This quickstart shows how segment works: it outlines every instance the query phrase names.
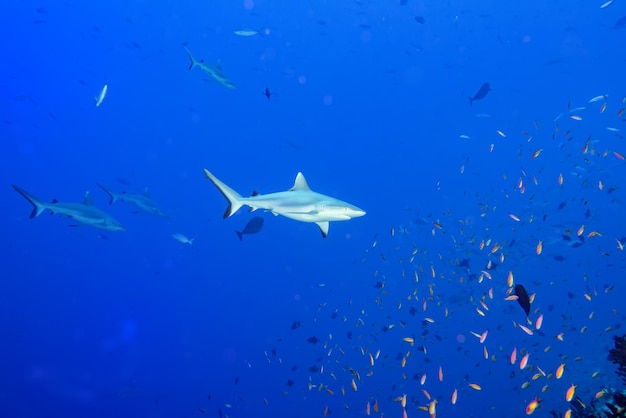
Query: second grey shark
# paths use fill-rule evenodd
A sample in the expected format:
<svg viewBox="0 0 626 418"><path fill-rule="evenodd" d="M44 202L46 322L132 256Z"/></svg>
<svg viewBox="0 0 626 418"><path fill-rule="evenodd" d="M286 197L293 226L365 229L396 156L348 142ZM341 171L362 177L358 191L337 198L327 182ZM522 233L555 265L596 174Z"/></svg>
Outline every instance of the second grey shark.
<svg viewBox="0 0 626 418"><path fill-rule="evenodd" d="M189 68L190 70L197 67L211 77L215 81L221 85L227 88L231 89L235 89L234 83L226 76L222 70L221 66L221 62L219 60L215 66L211 66L207 64L202 60L196 60L187 47L183 47L188 55L191 62Z"/></svg>
<svg viewBox="0 0 626 418"><path fill-rule="evenodd" d="M320 229L323 237L327 236L329 228L329 221L336 221L347 220L365 215L365 211L357 207L332 197L317 193L311 190L301 172L297 174L293 187L286 191L267 194L263 195L255 193L249 197L243 197L221 181L205 168L204 170L205 176L211 181L228 201L229 203L223 217L226 218L231 216L244 205L250 206L251 210L263 209L271 212L275 215L281 215L299 221L316 223Z"/></svg>
<svg viewBox="0 0 626 418"><path fill-rule="evenodd" d="M31 219L43 213L46 209L56 214L70 218L82 224L110 231L125 231L124 227L109 215L103 211L94 206L89 192L86 193L82 203L53 201L50 203L45 203L35 196L21 188L15 185L11 186L33 205L33 210L29 216Z"/></svg>
<svg viewBox="0 0 626 418"><path fill-rule="evenodd" d="M148 189L145 189L143 194L120 193L116 193L104 186L98 183L98 186L110 196L109 204L113 204L115 201L119 200L136 205L141 210L150 214L160 216L168 216L150 197Z"/></svg>

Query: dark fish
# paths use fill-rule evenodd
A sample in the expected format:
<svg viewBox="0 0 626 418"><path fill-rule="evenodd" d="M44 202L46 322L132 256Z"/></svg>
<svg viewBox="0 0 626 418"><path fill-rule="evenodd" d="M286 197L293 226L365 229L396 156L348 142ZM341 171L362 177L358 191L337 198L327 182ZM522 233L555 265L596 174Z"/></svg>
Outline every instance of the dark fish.
<svg viewBox="0 0 626 418"><path fill-rule="evenodd" d="M263 217L254 217L248 222L242 231L235 231L241 242L244 235L251 234L256 234L262 229L264 221Z"/></svg>
<svg viewBox="0 0 626 418"><path fill-rule="evenodd" d="M528 295L525 289L522 285L518 284L515 287L515 295L518 296L518 302L528 317L530 310L530 300Z"/></svg>
<svg viewBox="0 0 626 418"><path fill-rule="evenodd" d="M486 81L480 88L476 94L472 97L469 97L470 105L472 105L473 101L482 99L486 97L489 91L491 91L490 84Z"/></svg>
<svg viewBox="0 0 626 418"><path fill-rule="evenodd" d="M312 336L307 339L307 343L308 342L312 344L316 344L320 341L316 336Z"/></svg>
<svg viewBox="0 0 626 418"><path fill-rule="evenodd" d="M292 387L293 386L295 382L293 380L289 379L288 378L287 385L288 387Z"/></svg>
<svg viewBox="0 0 626 418"><path fill-rule="evenodd" d="M271 92L269 88L270 87L266 87L262 93L267 99L270 99L271 96L276 94L275 92Z"/></svg>
<svg viewBox="0 0 626 418"><path fill-rule="evenodd" d="M617 20L613 27L615 29L617 29L626 28L626 16L624 16Z"/></svg>
<svg viewBox="0 0 626 418"><path fill-rule="evenodd" d="M405 5L408 3L408 0L400 0L400 5L404 6Z"/></svg>
<svg viewBox="0 0 626 418"><path fill-rule="evenodd" d="M425 22L425 20L423 16L415 16L415 20L417 23L424 24Z"/></svg>
<svg viewBox="0 0 626 418"><path fill-rule="evenodd" d="M563 201L564 202L560 202L558 206L558 210L561 210L565 208L567 204L567 202Z"/></svg>
<svg viewBox="0 0 626 418"><path fill-rule="evenodd" d="M297 329L300 325L300 321L294 321L291 326L291 330L293 330Z"/></svg>
<svg viewBox="0 0 626 418"><path fill-rule="evenodd" d="M458 265L459 267L470 268L470 260L468 259L462 259L459 263Z"/></svg>

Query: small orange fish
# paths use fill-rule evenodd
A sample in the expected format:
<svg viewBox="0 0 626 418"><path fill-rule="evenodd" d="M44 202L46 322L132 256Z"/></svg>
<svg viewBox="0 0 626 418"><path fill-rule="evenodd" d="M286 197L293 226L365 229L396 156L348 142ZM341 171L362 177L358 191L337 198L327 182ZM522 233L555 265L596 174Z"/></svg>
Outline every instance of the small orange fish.
<svg viewBox="0 0 626 418"><path fill-rule="evenodd" d="M529 415L530 415L538 408L540 401L538 397L534 397L536 398L528 404L526 408L526 414Z"/></svg>
<svg viewBox="0 0 626 418"><path fill-rule="evenodd" d="M440 382L441 381L443 381L443 373L441 365L439 368L439 374L438 374Z"/></svg>
<svg viewBox="0 0 626 418"><path fill-rule="evenodd" d="M623 160L625 159L625 156L622 154L616 151L613 151L613 153L618 159Z"/></svg>
<svg viewBox="0 0 626 418"><path fill-rule="evenodd" d="M401 404L404 409L406 406L407 399L407 395L405 394L404 393L401 399Z"/></svg>
<svg viewBox="0 0 626 418"><path fill-rule="evenodd" d="M514 365L516 362L517 354L517 350L518 349L514 348L510 356L510 361L511 365Z"/></svg>
<svg viewBox="0 0 626 418"><path fill-rule="evenodd" d="M543 149L539 149L532 154L532 158L533 160L535 159L542 153Z"/></svg>
<svg viewBox="0 0 626 418"><path fill-rule="evenodd" d="M326 404L323 415L325 417L327 417L329 413L329 408Z"/></svg>
<svg viewBox="0 0 626 418"><path fill-rule="evenodd" d="M571 418L572 411L573 410L569 409L565 412L564 417L565 418Z"/></svg>
<svg viewBox="0 0 626 418"><path fill-rule="evenodd" d="M543 314L539 314L541 315L537 318L535 325L535 327L538 331L541 327L543 322Z"/></svg>
<svg viewBox="0 0 626 418"><path fill-rule="evenodd" d="M567 402L571 402L574 397L575 393L576 385L572 384L568 389L565 396Z"/></svg>
<svg viewBox="0 0 626 418"><path fill-rule="evenodd" d="M539 255L542 253L543 247L543 242L544 241L540 240L536 247L536 254Z"/></svg>
<svg viewBox="0 0 626 418"><path fill-rule="evenodd" d="M376 400L375 399L373 408L375 413L378 413L379 412L378 401Z"/></svg>
<svg viewBox="0 0 626 418"><path fill-rule="evenodd" d="M558 183L559 185L563 185L563 177L562 172L560 175L559 173L558 179Z"/></svg>
<svg viewBox="0 0 626 418"><path fill-rule="evenodd" d="M456 404L457 400L458 392L456 388L455 388L453 393L452 394L451 398L451 402L454 406Z"/></svg>
<svg viewBox="0 0 626 418"><path fill-rule="evenodd" d="M422 389L422 391L424 395L428 400L432 400L432 398L428 391L424 389ZM403 402L406 404L406 401ZM406 399L406 394L405 397Z"/></svg>
<svg viewBox="0 0 626 418"><path fill-rule="evenodd" d="M479 341L481 344L485 342L486 339L488 334L488 330L485 330L481 336L480 337Z"/></svg>
<svg viewBox="0 0 626 418"><path fill-rule="evenodd" d="M365 411L367 416L369 416L371 411L371 408L369 400L366 405L366 409Z"/></svg>
<svg viewBox="0 0 626 418"><path fill-rule="evenodd" d="M432 418L436 415L436 405L438 401L436 400L432 400L429 404L428 411L431 417Z"/></svg>
<svg viewBox="0 0 626 418"><path fill-rule="evenodd" d="M520 361L519 367L522 371L527 366L529 355L529 353L527 353Z"/></svg>
<svg viewBox="0 0 626 418"><path fill-rule="evenodd" d="M475 390L479 391L482 390L481 386L477 384L473 383L470 383L469 386L470 387Z"/></svg>
<svg viewBox="0 0 626 418"><path fill-rule="evenodd" d="M555 373L555 375L556 379L560 379L562 377L564 370L565 364L563 363L561 363L559 367L557 369Z"/></svg>

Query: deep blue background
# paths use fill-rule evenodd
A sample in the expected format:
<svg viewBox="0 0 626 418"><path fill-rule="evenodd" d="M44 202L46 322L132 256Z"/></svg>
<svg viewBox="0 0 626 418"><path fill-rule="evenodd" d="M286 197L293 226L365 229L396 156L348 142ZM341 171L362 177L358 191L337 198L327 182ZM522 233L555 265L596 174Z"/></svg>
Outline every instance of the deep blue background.
<svg viewBox="0 0 626 418"><path fill-rule="evenodd" d="M615 240L624 237L625 163L612 152L625 153L623 116L626 30L612 27L626 11L622 0L602 9L596 1L528 1L516 6L501 1L410 1L286 2L14 1L0 6L0 139L0 231L0 415L4 417L217 416L219 409L230 417L322 417L327 405L332 416L364 416L366 403L377 400L385 416L402 416L397 397L408 393L407 416L427 416L415 408L428 404L415 377L427 372L426 390L437 400L441 416L521 417L528 402L539 395L542 413L567 410L564 393L572 383L586 403L599 389L617 384L605 354L614 334L622 335L625 256ZM239 242L235 234L253 216L243 211L227 220L220 219L227 203L201 172L204 166L240 193L286 191L301 170L312 189L352 203L368 211L364 218L331 224L329 237L322 239L316 226L266 214L264 230ZM19 185L44 200L79 201L89 189L96 204L125 225L126 232L105 233L47 214L29 221L30 206L9 185ZM526 320L516 302L504 302L508 270L536 296L530 319L545 314L542 331L529 337L513 324ZM115 190L140 193L146 186L169 218L153 217L121 202L110 206L97 181ZM221 64L238 88L229 91L189 67L183 43L200 59ZM511 349L529 350L531 369L522 371L508 361ZM562 235L574 237L580 226L603 233L574 248ZM539 369L551 374L562 361L567 364L564 379L531 378ZM470 107L467 99L487 80L494 90ZM491 259L499 264L500 253L506 260L481 283L475 278ZM485 318L475 311L491 286L495 291ZM237 37L232 31L243 28L266 29L267 36ZM488 331L489 361L472 332ZM197 238L193 249L170 238L173 232ZM107 82L109 94L98 109L92 99ZM588 100L607 93L607 110ZM370 368L367 353L381 349L379 360ZM352 369L360 374L357 393L351 390ZM268 101L261 93L266 86L278 93ZM449 404L453 388L460 390L458 404ZM465 257L470 260L470 271L457 266ZM540 239L545 245L541 256L534 251ZM443 383L435 378L440 365L444 371ZM467 383L479 383L484 390L476 392ZM401 340L414 335L414 348ZM399 358L411 352L404 369ZM591 150L581 154L588 137ZM504 248L490 254L495 242ZM320 343L305 342L315 334Z"/></svg>

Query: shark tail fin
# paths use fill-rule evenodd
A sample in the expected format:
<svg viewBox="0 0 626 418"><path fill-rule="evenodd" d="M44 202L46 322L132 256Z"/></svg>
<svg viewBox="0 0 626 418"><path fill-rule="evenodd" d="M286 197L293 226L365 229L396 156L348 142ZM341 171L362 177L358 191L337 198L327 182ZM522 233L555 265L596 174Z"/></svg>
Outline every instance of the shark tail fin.
<svg viewBox="0 0 626 418"><path fill-rule="evenodd" d="M243 239L243 232L237 231L235 231L237 235L241 242Z"/></svg>
<svg viewBox="0 0 626 418"><path fill-rule="evenodd" d="M198 62L193 56L189 50L186 46L182 47L184 48L190 60L190 64L188 69L190 70L197 66Z"/></svg>
<svg viewBox="0 0 626 418"><path fill-rule="evenodd" d="M204 171L205 175L216 187L224 197L228 200L229 204L223 216L224 219L231 216L241 208L244 204L241 200L243 199L241 195L222 182L218 179L210 172L205 168Z"/></svg>
<svg viewBox="0 0 626 418"><path fill-rule="evenodd" d="M109 189L99 183L97 183L98 186L109 195L109 204L114 204L118 197L118 195L113 192Z"/></svg>
<svg viewBox="0 0 626 418"><path fill-rule="evenodd" d="M21 188L13 184L12 187L33 205L33 209L29 217L31 219L39 215L46 209L46 205L39 199L33 195Z"/></svg>
<svg viewBox="0 0 626 418"><path fill-rule="evenodd" d="M468 97L470 104L471 107L473 103L473 99L470 97Z"/></svg>

